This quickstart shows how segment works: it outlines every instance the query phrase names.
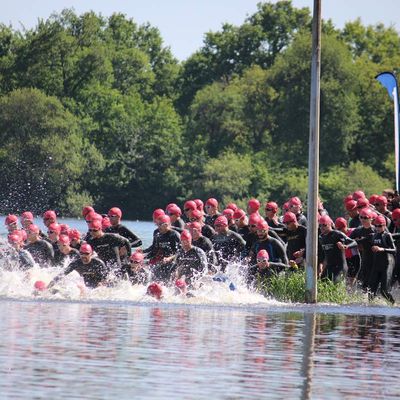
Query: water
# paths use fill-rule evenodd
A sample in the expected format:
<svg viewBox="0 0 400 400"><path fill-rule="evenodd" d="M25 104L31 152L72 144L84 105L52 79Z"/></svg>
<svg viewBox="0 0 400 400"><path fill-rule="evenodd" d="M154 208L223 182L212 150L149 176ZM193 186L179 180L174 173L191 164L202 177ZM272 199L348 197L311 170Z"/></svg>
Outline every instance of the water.
<svg viewBox="0 0 400 400"><path fill-rule="evenodd" d="M133 399L215 399L306 398L387 399L399 397L398 373L400 341L400 315L398 310L376 309L377 315L364 314L359 308L360 314L346 314L346 309L336 310L344 313L314 313L305 307L281 310L275 307L225 307L135 304L43 302L2 301L1 306L0 332L2 339L0 346L0 397L7 399L29 398L34 399Z"/></svg>
<svg viewBox="0 0 400 400"><path fill-rule="evenodd" d="M20 272L0 271L0 399L258 399L262 398L347 399L399 399L398 368L400 361L400 308L387 307L319 305L315 306L283 304L248 291L238 280L238 290L233 292L223 283L207 281L192 300L175 296L170 290L161 303L145 295L145 287L132 287L125 281L114 288L97 288L82 298L76 286L76 276L68 276L57 295L46 293L39 296L32 295L32 282L37 279L50 280L57 269L43 270L36 268L28 279ZM149 244L153 227L150 223L126 223ZM85 225L82 221L64 221L84 232ZM232 265L232 279L236 276Z"/></svg>

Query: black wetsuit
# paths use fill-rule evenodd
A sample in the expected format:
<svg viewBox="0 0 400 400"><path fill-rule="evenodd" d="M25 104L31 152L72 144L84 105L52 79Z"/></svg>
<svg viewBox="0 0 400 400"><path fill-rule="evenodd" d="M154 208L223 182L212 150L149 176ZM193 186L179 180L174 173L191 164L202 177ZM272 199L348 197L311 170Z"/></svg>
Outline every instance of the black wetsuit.
<svg viewBox="0 0 400 400"><path fill-rule="evenodd" d="M349 224L349 228L357 228L361 226L362 226L359 216L358 214L357 216L354 216L356 217L350 219Z"/></svg>
<svg viewBox="0 0 400 400"><path fill-rule="evenodd" d="M254 286L258 282L261 284L266 284L272 277L277 275L288 267L286 264L278 262L269 262L269 266L266 268L259 268L257 264L249 266L246 276L246 281L249 286Z"/></svg>
<svg viewBox="0 0 400 400"><path fill-rule="evenodd" d="M281 263L287 266L289 266L288 258L287 258L283 244L278 240L267 235L267 238L263 240L257 240L253 245L250 252L251 259L250 260L250 264L256 264L257 253L261 250L265 250L268 252L270 263Z"/></svg>
<svg viewBox="0 0 400 400"><path fill-rule="evenodd" d="M102 237L98 238L91 238L87 240L87 243L91 245L93 249L97 254L100 259L109 267L114 268L112 269L120 268L121 264L121 260L119 254L119 248L124 247L127 249L127 256L129 257L131 253L131 248L129 240L117 234L109 233L104 233Z"/></svg>
<svg viewBox="0 0 400 400"><path fill-rule="evenodd" d="M155 279L159 279L164 281L168 281L173 271L174 267L173 263L163 264L162 261L164 257L169 257L176 254L178 250L180 243L180 237L178 232L170 228L166 233L160 233L154 236L153 241L150 252L146 256L149 260L150 264L154 266L152 270Z"/></svg>
<svg viewBox="0 0 400 400"><path fill-rule="evenodd" d="M138 247L142 245L142 241L138 236L125 226L121 224L119 224L115 226L111 226L106 229L104 232L117 234L129 240L130 244L132 248Z"/></svg>
<svg viewBox="0 0 400 400"><path fill-rule="evenodd" d="M78 252L80 248L83 243L83 242L84 241L80 240L76 243L78 244L72 244L72 243L71 241L70 247L71 247L78 250Z"/></svg>
<svg viewBox="0 0 400 400"><path fill-rule="evenodd" d="M206 237L202 236L201 236L197 239L199 240L194 240L192 241L192 245L200 248L205 252L209 266L210 267L215 266L217 263L217 258L214 250L213 245L210 239Z"/></svg>
<svg viewBox="0 0 400 400"><path fill-rule="evenodd" d="M340 242L349 247L353 247L357 246L356 242L348 237L343 233L337 230L331 230L330 232L319 236L319 244L322 251L319 255L319 260L324 263L325 267L321 278L327 278L336 283L342 275L346 276L347 272L347 265L344 251L338 248L337 243Z"/></svg>
<svg viewBox="0 0 400 400"><path fill-rule="evenodd" d="M238 233L242 236L245 241L247 241L247 237L250 233L250 229L248 225L246 225L244 226L239 228L237 232Z"/></svg>
<svg viewBox="0 0 400 400"><path fill-rule="evenodd" d="M53 262L54 266L57 266L61 264L64 258L58 246L57 242L51 242L50 240L50 244L52 245L54 253L54 257Z"/></svg>
<svg viewBox="0 0 400 400"><path fill-rule="evenodd" d="M230 261L233 261L238 259L244 248L246 243L242 237L237 233L229 230L223 234L216 234L211 240L213 244L218 260L218 264L221 268L222 272L224 272L226 267Z"/></svg>
<svg viewBox="0 0 400 400"><path fill-rule="evenodd" d="M281 229L285 228L285 225L274 219L272 219L265 217L265 220L268 224L270 228L270 229L274 230L277 229Z"/></svg>
<svg viewBox="0 0 400 400"><path fill-rule="evenodd" d="M215 220L220 216L223 215L220 213L218 213L212 216L206 215L205 218L205 224L210 225L208 226L214 227Z"/></svg>
<svg viewBox="0 0 400 400"><path fill-rule="evenodd" d="M210 239L212 239L212 238L216 233L215 231L210 225L204 224L201 229L202 235Z"/></svg>
<svg viewBox="0 0 400 400"><path fill-rule="evenodd" d="M24 248L29 251L33 258L36 263L41 267L48 267L53 266L54 260L54 253L53 246L47 241L40 239L33 243L28 243Z"/></svg>
<svg viewBox="0 0 400 400"><path fill-rule="evenodd" d="M395 265L392 278L392 283L395 283L396 281L400 281L400 227L397 227L394 223L391 225L391 229L392 237L394 241L397 251L396 250L395 261Z"/></svg>
<svg viewBox="0 0 400 400"><path fill-rule="evenodd" d="M307 228L299 224L295 230L291 231L284 227L283 234L286 239L287 245L286 253L289 260L295 260L296 258L293 254L298 251L306 248L306 244ZM303 258L305 258L305 254L304 252Z"/></svg>
<svg viewBox="0 0 400 400"><path fill-rule="evenodd" d="M229 225L228 224L228 229L234 232L238 233L238 229L236 225L234 223Z"/></svg>
<svg viewBox="0 0 400 400"><path fill-rule="evenodd" d="M131 264L124 264L118 272L116 276L122 279L127 279L134 285L139 284L144 285L149 282L149 277L150 273L146 268L142 267L137 270L132 269L130 265Z"/></svg>
<svg viewBox="0 0 400 400"><path fill-rule="evenodd" d="M183 219L181 218L179 218L171 224L171 227L178 232L182 232L185 228L185 223Z"/></svg>
<svg viewBox="0 0 400 400"><path fill-rule="evenodd" d="M71 251L67 254L65 254L61 253L60 262L60 263L64 265L68 264L68 265L72 262L80 258L80 255L78 250L74 248L71 247Z"/></svg>
<svg viewBox="0 0 400 400"><path fill-rule="evenodd" d="M70 263L64 271L63 275L59 275L52 281L56 282L60 280L64 275L67 275L73 271L77 271L83 278L86 286L90 288L95 288L102 282L107 279L108 275L110 271L103 261L97 258L93 257L89 264L84 264L80 258Z"/></svg>
<svg viewBox="0 0 400 400"><path fill-rule="evenodd" d="M300 224L302 226L307 227L307 219L303 213L298 213L300 214L296 214L296 218L299 225Z"/></svg>
<svg viewBox="0 0 400 400"><path fill-rule="evenodd" d="M372 226L369 228L365 228L361 226L361 227L354 229L350 235L350 238L355 240L358 243L361 257L361 266L359 274L359 279L362 284L364 289L366 289L368 285L370 272L371 272L373 263L373 253L371 249L372 245L372 241L371 239L375 232L374 228Z"/></svg>
<svg viewBox="0 0 400 400"><path fill-rule="evenodd" d="M177 273L180 278L183 274L185 277L185 281L190 285L194 276L195 277L196 273L207 271L207 258L205 253L202 249L198 247L193 246L190 250L186 252L182 248L176 253L175 264Z"/></svg>
<svg viewBox="0 0 400 400"><path fill-rule="evenodd" d="M7 254L5 261L2 265L3 269L12 270L16 269L20 270L25 271L35 266L35 262L32 256L28 250L24 249L17 250L13 249L8 249L10 250Z"/></svg>
<svg viewBox="0 0 400 400"><path fill-rule="evenodd" d="M394 256L396 252L395 245L393 241L392 236L389 232L385 231L381 233L375 233L372 237L372 246L378 246L386 249L382 252L377 252L373 253L373 263L371 272L369 278L369 282L368 286L371 290L372 296L376 296L380 284L381 288L381 292L384 297L392 303L394 303L394 300L390 292L391 289L392 277L394 266Z"/></svg>
<svg viewBox="0 0 400 400"><path fill-rule="evenodd" d="M244 250L242 254L243 257L247 257L249 254L255 242L257 242L259 239L258 235L256 233L252 232L248 231L250 232L246 235L245 242L245 246Z"/></svg>

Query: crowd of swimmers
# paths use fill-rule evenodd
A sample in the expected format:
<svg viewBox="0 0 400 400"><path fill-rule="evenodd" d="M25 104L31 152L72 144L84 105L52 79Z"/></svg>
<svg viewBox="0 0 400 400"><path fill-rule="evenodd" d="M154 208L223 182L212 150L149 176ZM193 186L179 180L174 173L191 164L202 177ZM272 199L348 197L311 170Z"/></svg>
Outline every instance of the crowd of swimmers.
<svg viewBox="0 0 400 400"><path fill-rule="evenodd" d="M169 204L163 209L155 209L152 216L155 226L152 243L148 248L142 248L142 240L122 223L122 210L116 207L111 208L107 214L99 214L90 206L83 207L82 214L89 228L86 233L57 222L57 214L51 210L45 211L42 217L47 231L43 233L35 223L33 214L27 210L19 216L11 214L6 217L5 222L8 232L8 245L2 254L2 267L6 269L18 269L26 271L37 265L42 268L63 265L62 271L47 284L35 282L35 290L50 290L69 273L75 271L83 278L84 288L95 288L101 285L111 286L122 279L147 286L147 294L160 299L166 286L172 286L178 295L191 296L202 277L206 276L217 281L228 282L232 291L236 287L225 274L229 264L239 263L246 282L249 287L256 289L259 282L267 282L271 277L304 268L306 254L307 219L303 212L303 202L297 197L292 197L282 207L281 214L277 202L267 201L263 209L259 200L253 198L248 201L246 211L231 203L221 210L218 200L210 197L204 204L201 199L187 200L181 209L176 203ZM397 247L400 241L400 209L397 195L390 191L367 198L360 190L346 196L343 203L343 216L333 221L320 202L318 209L319 231L318 261L320 278L338 282L344 278L351 287L357 285L368 293L372 300L379 292L390 302L394 303L391 291L392 285L399 279L400 257Z"/></svg>

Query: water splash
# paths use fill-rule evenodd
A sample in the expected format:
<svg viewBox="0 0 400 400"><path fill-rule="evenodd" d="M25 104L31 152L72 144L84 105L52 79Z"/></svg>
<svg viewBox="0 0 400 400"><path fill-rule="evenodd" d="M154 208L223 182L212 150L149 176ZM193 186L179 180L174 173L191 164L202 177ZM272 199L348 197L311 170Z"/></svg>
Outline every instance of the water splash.
<svg viewBox="0 0 400 400"><path fill-rule="evenodd" d="M159 302L146 294L147 285L133 285L128 281L119 281L112 287L100 287L92 289L81 290L83 280L75 271L64 277L52 290L38 291L33 288L36 281L42 281L47 284L64 269L60 267L42 269L37 266L27 272L0 270L0 297L16 299L37 299L103 301L124 301L147 302ZM243 304L247 305L262 304L278 304L278 302L266 299L263 295L249 290L240 271L241 266L237 264L231 264L224 275L224 280L213 280L212 276L206 275L199 278L192 292L193 297L187 297L183 295L177 295L174 287L164 286L164 294L161 301L166 303L189 304L225 304L238 305ZM233 283L235 290L231 290Z"/></svg>

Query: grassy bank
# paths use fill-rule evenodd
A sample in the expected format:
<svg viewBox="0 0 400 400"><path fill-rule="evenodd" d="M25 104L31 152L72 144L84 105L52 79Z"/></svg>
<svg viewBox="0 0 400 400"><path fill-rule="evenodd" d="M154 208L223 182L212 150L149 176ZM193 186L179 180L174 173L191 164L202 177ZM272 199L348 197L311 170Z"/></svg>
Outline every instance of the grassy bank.
<svg viewBox="0 0 400 400"><path fill-rule="evenodd" d="M277 275L267 280L259 282L259 289L269 297L271 297L279 301L288 302L304 302L305 290L305 271L299 271L293 272L291 271L284 274ZM318 302L327 303L347 304L354 303L361 303L365 302L365 297L360 293L349 292L344 281L337 284L335 284L327 280L318 280Z"/></svg>

